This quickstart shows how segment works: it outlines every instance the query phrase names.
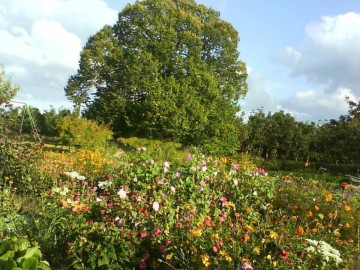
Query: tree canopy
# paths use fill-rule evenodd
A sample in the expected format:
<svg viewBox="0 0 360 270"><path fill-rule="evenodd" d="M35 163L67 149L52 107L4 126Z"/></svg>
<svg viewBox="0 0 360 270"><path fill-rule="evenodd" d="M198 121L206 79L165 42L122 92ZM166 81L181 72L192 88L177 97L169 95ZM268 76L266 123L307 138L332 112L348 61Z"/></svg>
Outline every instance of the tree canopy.
<svg viewBox="0 0 360 270"><path fill-rule="evenodd" d="M12 81L8 78L6 76L4 67L1 64L0 66L0 104L2 104L8 102L13 98L14 98L16 94L20 87L12 83Z"/></svg>
<svg viewBox="0 0 360 270"><path fill-rule="evenodd" d="M238 34L231 24L221 19L219 13L192 0L146 0L127 5L119 14L118 21L112 27L106 26L88 40L86 45L81 53L80 66L76 74L70 77L65 90L67 97L78 106L83 106L85 116L107 124L119 135L173 140L188 144L205 144L214 142L235 144L237 138L235 124L239 98L245 95L247 91L246 80L247 76L245 63L239 60L238 44L239 40Z"/></svg>

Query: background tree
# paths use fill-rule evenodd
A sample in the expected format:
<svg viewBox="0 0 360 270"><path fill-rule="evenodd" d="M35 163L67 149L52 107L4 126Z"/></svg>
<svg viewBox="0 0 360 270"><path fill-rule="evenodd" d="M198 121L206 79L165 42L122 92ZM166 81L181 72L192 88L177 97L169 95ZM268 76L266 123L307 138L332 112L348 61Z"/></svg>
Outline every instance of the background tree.
<svg viewBox="0 0 360 270"><path fill-rule="evenodd" d="M245 64L239 60L239 53L237 49L239 39L237 31L227 22L220 19L219 13L192 0L145 0L126 7L119 15L117 23L113 27L107 26L89 39L81 54L80 67L76 75L71 76L65 89L67 97L78 106L84 106L86 117L108 124L120 136L126 137L135 136L178 141L184 144L217 144L228 150L237 148L236 114L239 110L238 99L247 92Z"/></svg>
<svg viewBox="0 0 360 270"><path fill-rule="evenodd" d="M6 76L4 67L1 64L0 67L0 105L4 103L8 102L14 97L19 89L19 86L12 83L11 79L7 78Z"/></svg>

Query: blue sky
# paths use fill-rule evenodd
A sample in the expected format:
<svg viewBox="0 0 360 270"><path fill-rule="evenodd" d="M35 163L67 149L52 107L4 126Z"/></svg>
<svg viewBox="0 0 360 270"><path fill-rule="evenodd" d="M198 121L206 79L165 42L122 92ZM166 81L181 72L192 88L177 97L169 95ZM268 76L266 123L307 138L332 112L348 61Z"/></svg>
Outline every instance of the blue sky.
<svg viewBox="0 0 360 270"><path fill-rule="evenodd" d="M360 99L360 21L360 0L318 0L314 1L264 0L198 0L197 2L219 11L222 19L230 22L239 33L240 39L239 47L240 57L247 64L249 72L249 91L244 100L240 101L243 110L247 113L262 108L267 112L281 109L294 115L300 121L315 121L335 118L347 112L345 97L355 100ZM117 18L117 14L127 4L135 1L111 0L14 0L8 1L0 0L0 63L4 65L7 74L11 76L12 80L20 85L21 89L16 99L46 110L52 105L56 108L63 107L71 107L64 94L64 90L68 77L77 71L79 54L88 37L94 34L105 24L114 24Z"/></svg>

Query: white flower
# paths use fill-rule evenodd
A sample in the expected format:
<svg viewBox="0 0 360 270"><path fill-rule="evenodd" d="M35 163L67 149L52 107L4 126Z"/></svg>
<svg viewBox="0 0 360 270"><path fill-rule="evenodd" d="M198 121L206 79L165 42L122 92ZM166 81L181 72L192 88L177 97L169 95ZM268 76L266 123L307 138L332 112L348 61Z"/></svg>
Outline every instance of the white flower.
<svg viewBox="0 0 360 270"><path fill-rule="evenodd" d="M233 179L233 182L236 187L238 184L238 179Z"/></svg>
<svg viewBox="0 0 360 270"><path fill-rule="evenodd" d="M337 265L343 261L340 257L340 252L331 246L327 243L323 241L319 241L308 239L306 239L310 246L306 248L306 252L316 253L320 255L327 263L330 259L334 260Z"/></svg>
<svg viewBox="0 0 360 270"><path fill-rule="evenodd" d="M165 168L170 168L170 162L166 161L165 161L163 165L164 165Z"/></svg>
<svg viewBox="0 0 360 270"><path fill-rule="evenodd" d="M75 171L71 171L73 172L65 172L64 174L68 176L72 179L74 180L75 179L81 180L85 180L85 177L81 175L77 172Z"/></svg>
<svg viewBox="0 0 360 270"><path fill-rule="evenodd" d="M124 189L122 188L118 191L117 195L118 194L121 199L123 199L127 197L127 195Z"/></svg>
<svg viewBox="0 0 360 270"><path fill-rule="evenodd" d="M111 181L100 181L99 183L98 181L98 186L99 188L110 187L111 186L113 182Z"/></svg>
<svg viewBox="0 0 360 270"><path fill-rule="evenodd" d="M175 193L176 190L174 186L172 186L170 187L171 191Z"/></svg>
<svg viewBox="0 0 360 270"><path fill-rule="evenodd" d="M158 211L160 206L159 205L159 204L156 200L154 203L153 201L153 206L152 207L154 211Z"/></svg>
<svg viewBox="0 0 360 270"><path fill-rule="evenodd" d="M257 196L257 192L256 189L253 193L254 196Z"/></svg>

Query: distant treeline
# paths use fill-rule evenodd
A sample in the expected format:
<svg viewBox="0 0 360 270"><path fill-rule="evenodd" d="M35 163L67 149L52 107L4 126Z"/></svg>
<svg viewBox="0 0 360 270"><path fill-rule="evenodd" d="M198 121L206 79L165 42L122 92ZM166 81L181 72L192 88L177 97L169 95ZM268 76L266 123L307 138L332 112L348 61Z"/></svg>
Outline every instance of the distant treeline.
<svg viewBox="0 0 360 270"><path fill-rule="evenodd" d="M334 119L317 124L313 122L307 123L298 121L291 115L282 111L267 114L260 110L251 114L246 122L241 118L237 118L238 138L238 151L254 154L265 159L271 159L269 158L288 160L331 163L338 164L360 164L360 103L348 101L349 106L349 110L347 115L340 116L339 119ZM58 120L72 113L69 109L61 109L57 110L53 108L47 111L42 112L36 108L30 108L31 115L39 130L41 136L55 137L60 135L57 125ZM2 121L7 130L16 133L20 132L29 134L33 132L33 128L29 120L29 113L20 107L1 108Z"/></svg>

